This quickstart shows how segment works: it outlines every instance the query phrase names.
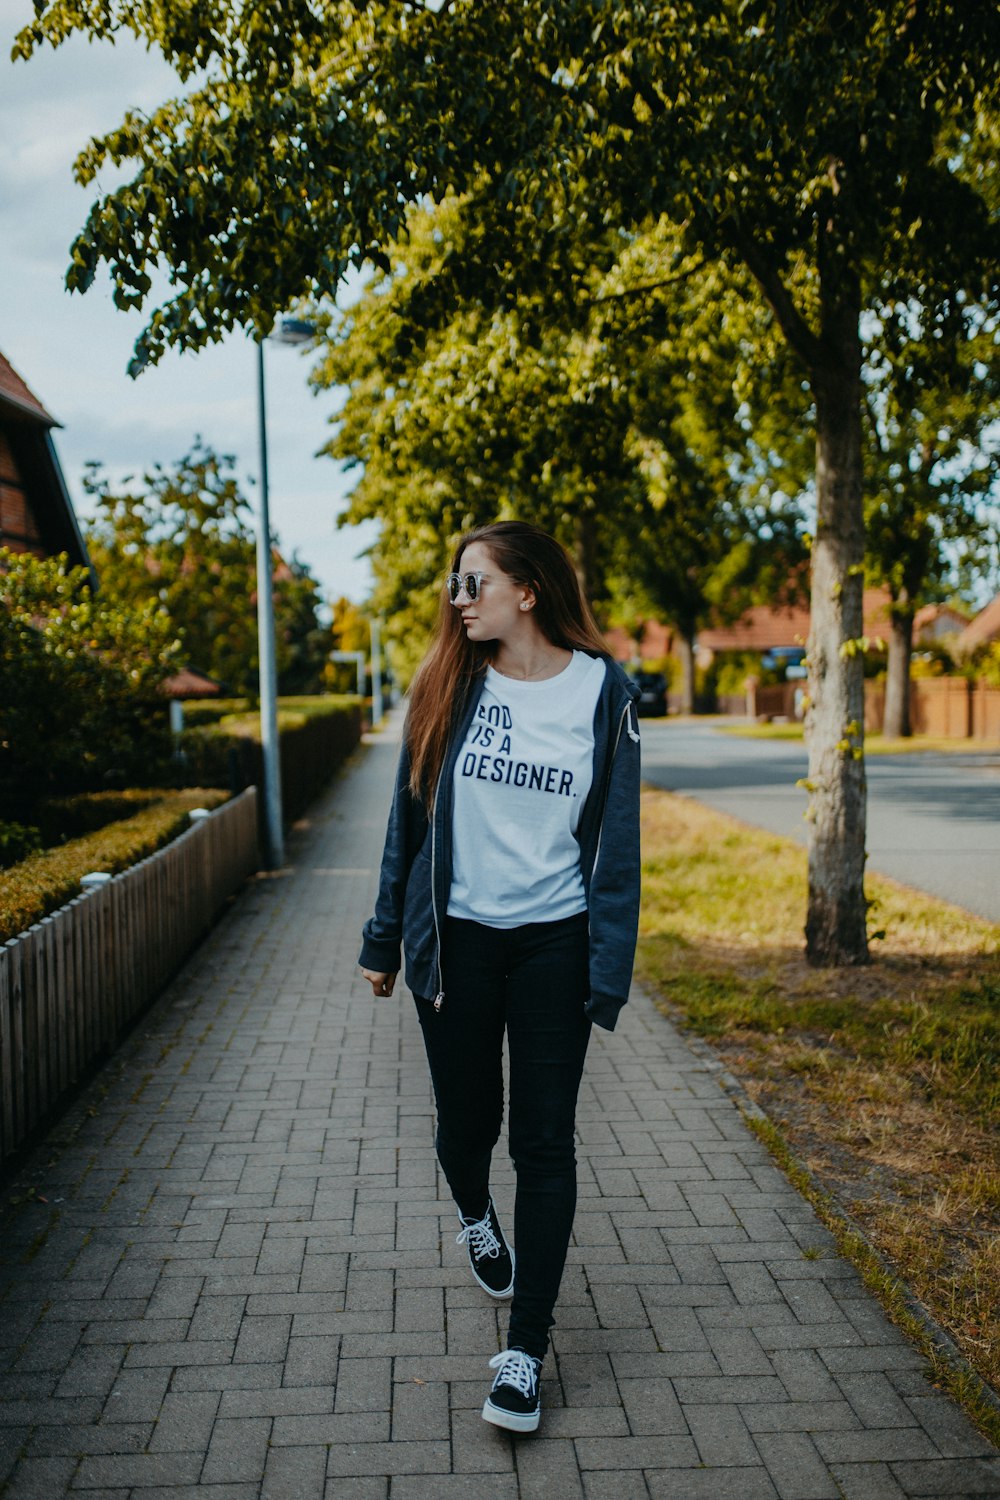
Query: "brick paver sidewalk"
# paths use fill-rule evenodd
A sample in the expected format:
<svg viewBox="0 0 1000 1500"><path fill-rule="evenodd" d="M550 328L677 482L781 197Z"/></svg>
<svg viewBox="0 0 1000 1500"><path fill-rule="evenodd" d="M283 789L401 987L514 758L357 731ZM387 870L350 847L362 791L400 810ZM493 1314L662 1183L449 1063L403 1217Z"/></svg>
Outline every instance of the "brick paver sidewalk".
<svg viewBox="0 0 1000 1500"><path fill-rule="evenodd" d="M512 1440L478 1416L505 1314L472 1284L433 1158L431 1097L409 994L375 1004L355 968L359 927L371 904L395 755L390 734L363 750L292 846L290 870L254 883L123 1050L4 1195L0 1463L5 1496L233 1500L466 1500L660 1500L807 1500L1000 1495L1000 1458L921 1374L920 1361L832 1251L830 1238L772 1164L705 1063L639 994L613 1036L595 1032L580 1104L581 1195L537 1436ZM505 1157L495 1179L500 1210L511 1210L512 1179Z"/></svg>

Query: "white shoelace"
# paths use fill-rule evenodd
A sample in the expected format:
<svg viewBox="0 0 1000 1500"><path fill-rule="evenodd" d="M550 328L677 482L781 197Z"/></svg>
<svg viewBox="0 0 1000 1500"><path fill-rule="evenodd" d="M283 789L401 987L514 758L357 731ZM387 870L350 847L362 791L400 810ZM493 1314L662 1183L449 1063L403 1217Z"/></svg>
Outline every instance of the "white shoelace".
<svg viewBox="0 0 1000 1500"><path fill-rule="evenodd" d="M512 1349L500 1353L489 1360L490 1368L499 1370L493 1385L494 1390L501 1384L511 1384L528 1400L532 1398L537 1382L536 1361L522 1350Z"/></svg>
<svg viewBox="0 0 1000 1500"><path fill-rule="evenodd" d="M456 1237L456 1243L461 1244L469 1243L473 1255L477 1260L488 1256L494 1258L500 1256L501 1246L492 1229L489 1212L482 1220L466 1225Z"/></svg>

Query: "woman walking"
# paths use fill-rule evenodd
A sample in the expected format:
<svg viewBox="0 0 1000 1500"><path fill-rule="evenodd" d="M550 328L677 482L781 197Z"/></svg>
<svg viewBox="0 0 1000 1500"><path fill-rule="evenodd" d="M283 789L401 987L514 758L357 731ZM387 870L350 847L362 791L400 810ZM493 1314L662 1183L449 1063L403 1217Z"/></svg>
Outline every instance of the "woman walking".
<svg viewBox="0 0 1000 1500"><path fill-rule="evenodd" d="M633 701L639 692L607 653L568 556L554 538L524 522L501 522L472 531L458 545L446 583L438 634L414 681L383 857L375 914L365 927L360 963L376 997L391 995L404 947L407 982L414 994L436 1099L438 1157L456 1204L474 1278L493 1298L513 1297L506 1350L488 1361L497 1372L481 1413L486 1420L514 1432L533 1431L540 1420L539 1382L576 1207L575 1109L592 1022L611 1030L628 993L636 938L639 891L639 743ZM508 1145L517 1175L512 1248L500 1224L489 1189L490 1163L503 1118L502 1046L505 1030L509 1049Z"/></svg>

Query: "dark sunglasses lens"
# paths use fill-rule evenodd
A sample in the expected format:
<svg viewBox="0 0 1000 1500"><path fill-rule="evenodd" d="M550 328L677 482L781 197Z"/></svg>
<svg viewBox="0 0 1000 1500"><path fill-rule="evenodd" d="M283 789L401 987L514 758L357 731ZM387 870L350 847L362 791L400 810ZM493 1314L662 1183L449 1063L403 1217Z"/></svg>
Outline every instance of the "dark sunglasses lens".
<svg viewBox="0 0 1000 1500"><path fill-rule="evenodd" d="M478 576L472 572L464 575L450 574L446 580L446 586L450 602L455 603L463 589L471 602L475 602L479 596L480 589Z"/></svg>

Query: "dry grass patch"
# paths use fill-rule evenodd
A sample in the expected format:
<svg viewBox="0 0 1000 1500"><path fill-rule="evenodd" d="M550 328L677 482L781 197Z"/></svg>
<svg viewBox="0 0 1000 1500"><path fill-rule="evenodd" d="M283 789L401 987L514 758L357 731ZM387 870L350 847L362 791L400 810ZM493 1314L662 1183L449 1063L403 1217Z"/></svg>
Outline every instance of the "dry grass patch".
<svg viewBox="0 0 1000 1500"><path fill-rule="evenodd" d="M1000 1393L1000 1164L996 1128L1000 1117L1000 928L879 876L869 876L873 928L883 932L868 967L827 971L810 968L802 955L807 857L798 846L668 792L644 792L644 898L639 950L640 974L684 1022L709 1039L839 1207L847 1211L992 1387Z"/></svg>

